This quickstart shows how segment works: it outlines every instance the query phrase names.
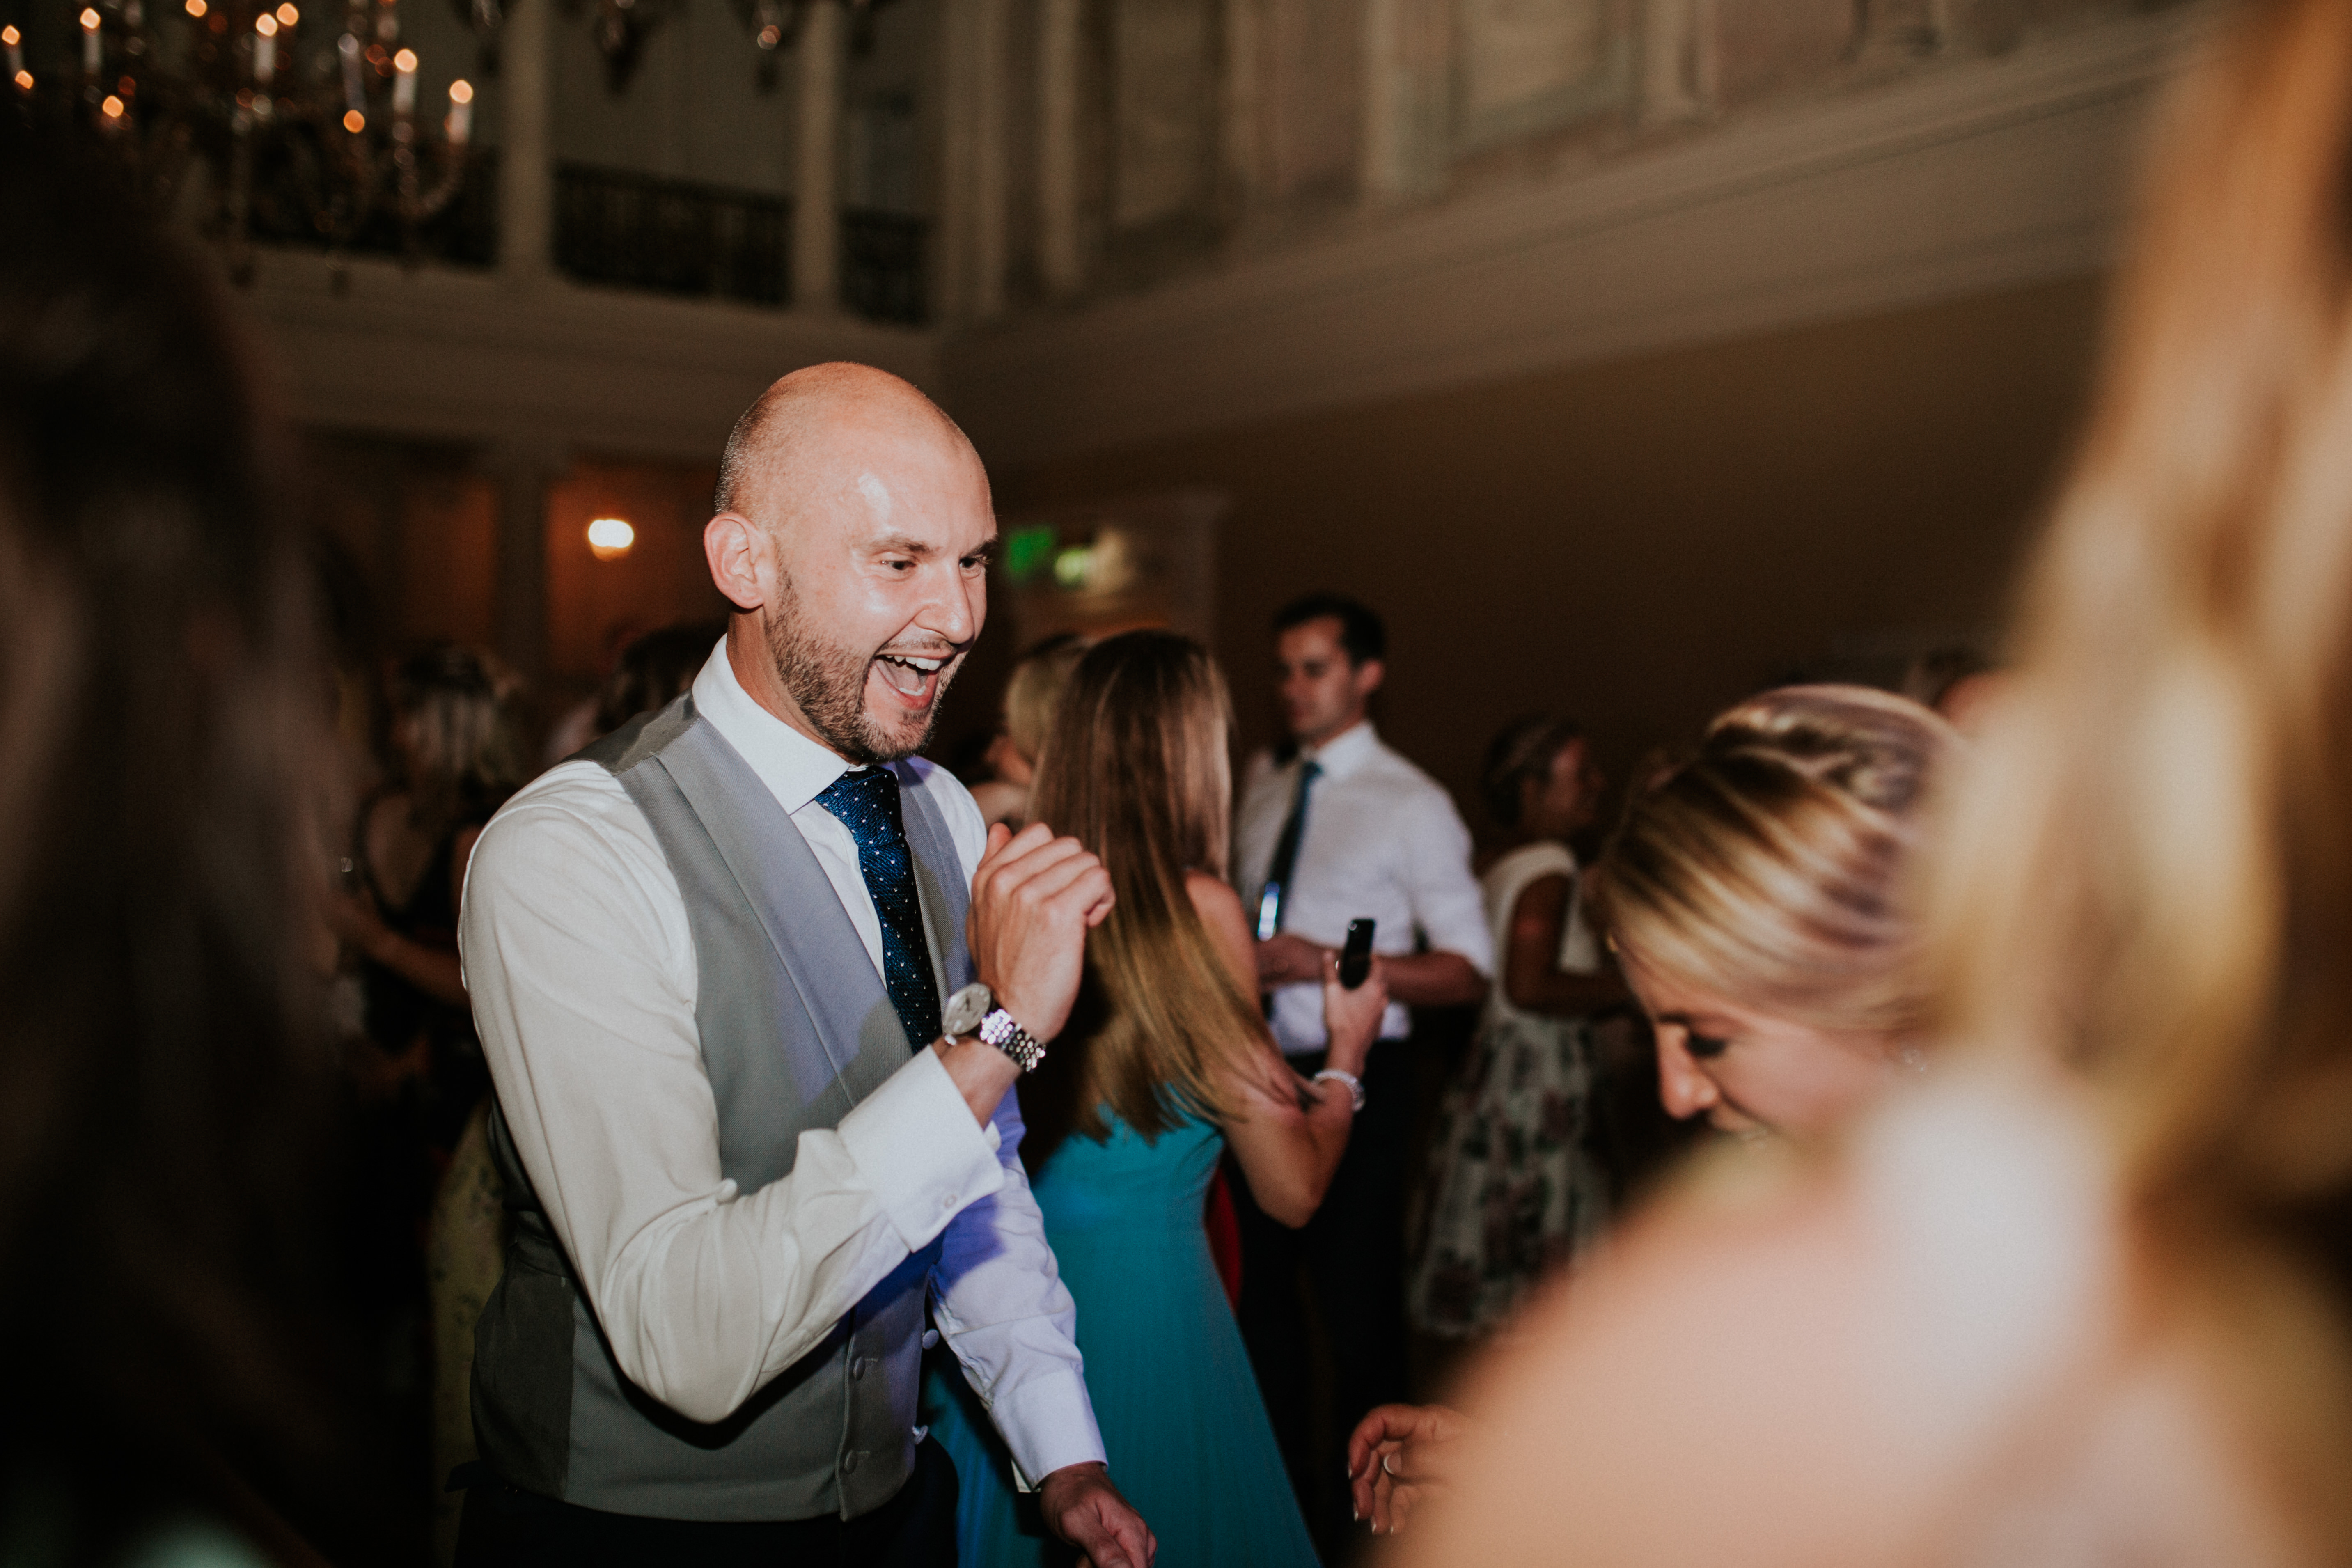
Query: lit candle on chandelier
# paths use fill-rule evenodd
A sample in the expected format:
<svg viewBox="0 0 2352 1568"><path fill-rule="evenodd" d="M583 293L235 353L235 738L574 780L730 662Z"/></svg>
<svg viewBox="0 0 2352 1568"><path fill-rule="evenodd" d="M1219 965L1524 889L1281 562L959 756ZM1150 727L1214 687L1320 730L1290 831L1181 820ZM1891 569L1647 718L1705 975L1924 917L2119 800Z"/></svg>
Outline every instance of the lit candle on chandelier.
<svg viewBox="0 0 2352 1568"><path fill-rule="evenodd" d="M358 39L352 32L346 32L338 40L337 48L340 58L348 114L364 114L364 87L361 72L362 47Z"/></svg>
<svg viewBox="0 0 2352 1568"><path fill-rule="evenodd" d="M469 83L461 79L452 82L448 89L449 106L444 130L448 142L452 147L464 147L469 142L474 91Z"/></svg>
<svg viewBox="0 0 2352 1568"><path fill-rule="evenodd" d="M82 67L85 72L93 75L100 71L102 64L100 13L93 7L86 7L80 14L79 22L83 31L82 45Z"/></svg>
<svg viewBox="0 0 2352 1568"><path fill-rule="evenodd" d="M266 12L256 19L252 61L254 80L258 84L266 86L273 80L276 66L276 36L278 30L278 24L274 16Z"/></svg>
<svg viewBox="0 0 2352 1568"><path fill-rule="evenodd" d="M0 28L0 44L5 47L7 72L12 79L24 74L22 52L22 36L16 26L9 25Z"/></svg>
<svg viewBox="0 0 2352 1568"><path fill-rule="evenodd" d="M413 114L415 105L417 87L416 77L418 59L414 50L404 47L394 57L395 76L393 100L394 112L397 115L405 116Z"/></svg>

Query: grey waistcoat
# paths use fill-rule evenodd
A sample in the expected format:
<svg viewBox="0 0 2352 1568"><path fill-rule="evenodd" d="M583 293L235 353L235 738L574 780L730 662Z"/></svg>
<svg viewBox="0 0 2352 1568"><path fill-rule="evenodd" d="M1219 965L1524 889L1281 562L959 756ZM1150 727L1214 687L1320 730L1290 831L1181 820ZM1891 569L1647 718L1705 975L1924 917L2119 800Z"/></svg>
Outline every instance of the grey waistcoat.
<svg viewBox="0 0 2352 1568"><path fill-rule="evenodd" d="M940 1244L910 1257L809 1352L719 1423L692 1422L632 1384L620 1369L521 1167L501 1118L491 1115L491 1140L513 1219L505 1270L477 1325L471 1402L480 1454L494 1472L523 1489L612 1512L699 1521L770 1521L863 1514L888 1500L911 1474L926 1286ZM702 1060L716 1098L721 1171L747 1195L791 1172L801 1131L829 1128L911 1058L911 1047L871 957L803 836L756 774L686 698L622 729L582 754L610 770L646 815L684 897L698 972L696 1015ZM971 977L963 932L969 893L944 816L917 769L900 763L903 815L937 977L945 993Z"/></svg>

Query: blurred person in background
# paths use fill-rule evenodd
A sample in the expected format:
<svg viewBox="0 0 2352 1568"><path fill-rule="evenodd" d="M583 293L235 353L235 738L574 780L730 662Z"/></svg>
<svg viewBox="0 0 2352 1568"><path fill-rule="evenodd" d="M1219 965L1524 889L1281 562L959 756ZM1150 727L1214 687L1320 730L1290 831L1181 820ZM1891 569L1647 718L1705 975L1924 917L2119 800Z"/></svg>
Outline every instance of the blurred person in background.
<svg viewBox="0 0 2352 1568"><path fill-rule="evenodd" d="M1001 730L988 748L984 760L992 776L973 787L972 795L988 824L1002 822L1016 829L1026 823L1035 768L1069 677L1092 643L1073 632L1045 638L1023 654L1013 668L1003 695Z"/></svg>
<svg viewBox="0 0 2352 1568"><path fill-rule="evenodd" d="M441 642L399 660L387 679L392 755L388 779L358 807L352 837L346 892L327 901L328 921L356 959L363 999L362 1028L396 1076L413 1084L418 1132L437 1163L445 1163L465 1121L489 1088L458 963L456 940L457 909L473 846L488 819L522 782L522 751L512 714L517 684L486 653Z"/></svg>
<svg viewBox="0 0 2352 1568"><path fill-rule="evenodd" d="M1043 638L1020 656L1003 699L1000 729L988 743L982 762L987 776L972 785L972 795L988 823L1003 822L1016 830L1028 820L1034 770L1071 674L1094 641L1077 634L1064 633ZM1238 1304L1242 1265L1239 1225L1227 1176L1221 1168L1211 1180L1203 1208L1213 1257L1230 1301Z"/></svg>
<svg viewBox="0 0 2352 1568"><path fill-rule="evenodd" d="M555 766L608 731L600 727L601 716L606 707L607 689L622 678L622 658L625 652L648 634L645 623L630 615L606 624L599 640L598 679L594 689L571 702L548 724L540 752L541 770Z"/></svg>
<svg viewBox="0 0 2352 1568"><path fill-rule="evenodd" d="M1181 634L1149 629L1107 638L1076 664L1041 757L1034 795L1038 813L1097 854L1110 873L1116 900L1087 941L1086 977L1053 1069L1023 1084L1024 1152L1049 1242L1077 1310L1077 1342L1109 1460L1158 1533L1165 1562L1204 1567L1316 1562L1239 1334L1213 1267L1202 1221L1203 1195L1228 1146L1269 1214L1286 1226L1304 1225L1320 1203L1349 1139L1361 1069L1387 1005L1380 963L1351 991L1328 962L1322 1009L1332 1041L1325 1071L1303 1079L1275 1047L1256 1002L1253 943L1240 900L1224 880L1231 795L1230 698L1207 649ZM929 1393L935 1429L961 1477L957 1556L963 1568L999 1568L1055 1561L1049 1542L1019 1527L1010 1460L969 1384L951 1372L934 1372Z"/></svg>
<svg viewBox="0 0 2352 1568"><path fill-rule="evenodd" d="M332 1075L317 975L307 964L310 889L323 881L310 807L328 769L325 662L304 555L289 527L285 437L267 417L210 268L133 208L112 173L68 142L36 136L0 115L0 975L10 1010L0 1045L0 1324L10 1355L0 1436L0 1555L11 1563L223 1568L317 1561L303 1535L343 1563L395 1561L409 1544L372 1491L378 1470L336 1375Z"/></svg>
<svg viewBox="0 0 2352 1568"><path fill-rule="evenodd" d="M2084 447L2023 584L2013 681L1954 797L1921 902L1938 1070L1859 1126L1840 1152L1658 1209L1602 1268L1534 1315L1523 1342L1479 1380L1452 1491L1414 1521L1406 1563L1942 1562L2323 1564L2352 1558L2352 1351L2346 1289L2352 1175L2352 3L2269 0L2240 6L2173 93Z"/></svg>
<svg viewBox="0 0 2352 1568"><path fill-rule="evenodd" d="M392 758L387 778L355 811L341 888L324 899L326 922L344 945L360 995L361 1035L345 1051L366 1103L353 1129L367 1210L354 1245L356 1267L366 1285L381 1380L412 1455L410 1480L450 1526L441 1478L469 1455L464 1430L436 1413L457 1403L447 1386L465 1372L471 1321L496 1277L481 1268L496 1258L484 1237L470 1247L434 1215L446 1175L464 1160L459 1187L478 1191L487 1150L478 1119L490 1088L456 951L457 915L469 857L485 823L520 782L522 751L513 717L517 684L488 655L453 643L434 643L396 662L385 683Z"/></svg>
<svg viewBox="0 0 2352 1568"><path fill-rule="evenodd" d="M1507 1320L1528 1288L1596 1237L1607 1220L1610 1181L1591 1154L1591 1114L1599 1064L1594 1016L1625 1006L1630 995L1607 960L1585 911L1578 862L1568 842L1595 821L1605 783L1579 726L1548 714L1518 720L1497 734L1488 749L1480 782L1489 811L1515 839L1480 880L1499 970L1468 1058L1442 1106L1432 1148L1429 1209L1408 1282L1408 1312L1418 1330L1446 1339L1479 1339Z"/></svg>
<svg viewBox="0 0 2352 1568"><path fill-rule="evenodd" d="M1321 974L1356 918L1373 919L1392 1001L1363 1074L1368 1103L1322 1207L1302 1231L1275 1220L1241 1181L1233 1184L1244 1247L1240 1321L1300 1502L1326 1547L1348 1537L1341 1438L1367 1410L1406 1393L1403 1197L1414 1113L1412 1022L1407 1007L1469 1006L1482 1000L1492 968L1491 940L1469 862L1471 837L1444 787L1379 739L1368 706L1386 677L1386 628L1370 607L1339 595L1316 593L1288 603L1274 617L1275 663L1286 730L1297 752L1284 764L1261 752L1247 768L1236 817L1232 877L1254 931L1258 979L1276 1042L1303 1075L1327 1066ZM1309 1303L1328 1342L1334 1372L1321 1411L1310 1382Z"/></svg>
<svg viewBox="0 0 2352 1568"><path fill-rule="evenodd" d="M695 621L663 626L635 638L624 648L597 700L594 732L583 738L582 743L611 732L637 715L658 710L687 691L725 631L724 621Z"/></svg>

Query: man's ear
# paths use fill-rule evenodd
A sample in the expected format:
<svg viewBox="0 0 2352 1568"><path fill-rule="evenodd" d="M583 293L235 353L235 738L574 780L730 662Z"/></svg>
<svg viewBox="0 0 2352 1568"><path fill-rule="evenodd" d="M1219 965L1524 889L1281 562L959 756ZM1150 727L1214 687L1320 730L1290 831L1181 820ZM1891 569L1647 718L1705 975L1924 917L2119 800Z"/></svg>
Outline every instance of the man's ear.
<svg viewBox="0 0 2352 1568"><path fill-rule="evenodd" d="M765 531L742 515L730 511L718 513L705 525L704 541L706 557L714 584L725 598L741 611L761 609L767 598L767 584L772 574L772 543Z"/></svg>
<svg viewBox="0 0 2352 1568"><path fill-rule="evenodd" d="M1385 672L1384 661L1378 659L1368 659L1356 667L1353 675L1353 684L1359 700L1366 700L1380 689L1384 679Z"/></svg>

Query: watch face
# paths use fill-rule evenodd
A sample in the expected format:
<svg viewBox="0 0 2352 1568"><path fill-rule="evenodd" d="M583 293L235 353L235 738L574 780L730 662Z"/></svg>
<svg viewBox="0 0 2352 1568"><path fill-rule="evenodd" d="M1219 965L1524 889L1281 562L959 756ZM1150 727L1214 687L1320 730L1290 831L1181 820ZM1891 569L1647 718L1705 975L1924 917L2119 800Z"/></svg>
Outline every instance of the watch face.
<svg viewBox="0 0 2352 1568"><path fill-rule="evenodd" d="M950 1038L960 1037L972 1033L993 1004L992 994L984 984L975 983L961 989L950 998L942 1015L942 1030Z"/></svg>

